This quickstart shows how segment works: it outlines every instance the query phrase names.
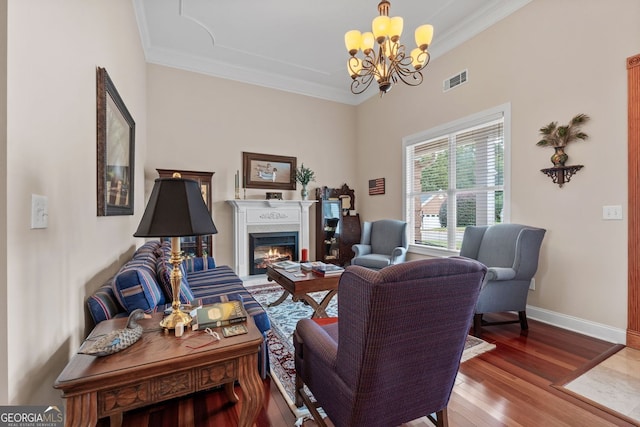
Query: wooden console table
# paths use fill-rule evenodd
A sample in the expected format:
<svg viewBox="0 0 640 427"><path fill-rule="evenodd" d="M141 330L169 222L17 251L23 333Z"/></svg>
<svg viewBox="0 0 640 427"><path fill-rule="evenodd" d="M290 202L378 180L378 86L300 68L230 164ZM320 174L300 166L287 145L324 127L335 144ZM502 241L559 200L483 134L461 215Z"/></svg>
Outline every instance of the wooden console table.
<svg viewBox="0 0 640 427"><path fill-rule="evenodd" d="M234 403L239 400L234 390L234 383L237 379L243 392L239 422L239 426L248 427L253 426L264 401L264 389L258 370L257 357L263 338L250 316L247 322L248 334L224 338L217 342L201 331L188 331L179 339L171 332L165 333L158 325L163 313L155 313L152 318L138 321L146 329L141 339L130 347L118 353L103 357L75 354L55 382L54 387L63 391L63 396L66 400L66 426L94 426L99 418L110 416L112 426L122 425L122 412L217 386L224 385L228 398ZM88 339L125 326L127 318L103 321L93 330Z"/></svg>

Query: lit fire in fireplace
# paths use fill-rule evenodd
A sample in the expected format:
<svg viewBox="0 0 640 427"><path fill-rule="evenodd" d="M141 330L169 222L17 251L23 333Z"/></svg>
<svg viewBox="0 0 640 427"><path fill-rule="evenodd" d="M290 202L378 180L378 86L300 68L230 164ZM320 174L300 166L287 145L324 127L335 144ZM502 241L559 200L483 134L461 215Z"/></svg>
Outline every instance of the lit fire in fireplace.
<svg viewBox="0 0 640 427"><path fill-rule="evenodd" d="M289 248L277 247L271 247L267 248L257 248L254 255L254 259L256 268L262 269L266 269L267 266L273 263L290 260L292 260L292 253Z"/></svg>
<svg viewBox="0 0 640 427"><path fill-rule="evenodd" d="M252 275L265 273L269 265L283 261L298 261L297 250L298 252L297 232L289 231L282 232L254 233L249 233L249 273Z"/></svg>

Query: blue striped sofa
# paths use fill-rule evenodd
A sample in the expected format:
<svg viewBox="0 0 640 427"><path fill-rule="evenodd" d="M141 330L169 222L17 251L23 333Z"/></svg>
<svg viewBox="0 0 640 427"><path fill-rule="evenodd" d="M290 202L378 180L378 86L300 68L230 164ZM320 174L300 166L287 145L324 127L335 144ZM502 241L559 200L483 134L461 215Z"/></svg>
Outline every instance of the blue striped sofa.
<svg viewBox="0 0 640 427"><path fill-rule="evenodd" d="M87 299L87 307L95 325L107 319L126 316L135 309L141 308L148 313L164 310L171 306L172 292L169 278L172 267L169 262L170 243L156 240L147 242L135 251L131 259L122 266L120 270ZM245 288L242 281L229 266L216 266L213 258L208 257L186 259L181 266L183 277L180 292L180 301L186 303L209 304L227 299L241 300L248 314L252 316L258 328L265 337L263 348L259 357L260 371L264 378L268 370L268 365L266 333L271 327L269 319L264 309Z"/></svg>

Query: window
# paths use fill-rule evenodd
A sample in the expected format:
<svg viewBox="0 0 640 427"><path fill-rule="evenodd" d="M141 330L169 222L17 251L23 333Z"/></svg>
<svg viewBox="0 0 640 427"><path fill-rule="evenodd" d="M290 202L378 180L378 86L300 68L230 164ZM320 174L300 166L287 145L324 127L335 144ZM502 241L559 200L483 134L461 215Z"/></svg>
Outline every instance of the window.
<svg viewBox="0 0 640 427"><path fill-rule="evenodd" d="M405 218L409 225L411 251L437 255L446 252L459 251L465 227L469 225L491 225L507 221L509 211L505 189L508 182L508 165L505 161L509 146L508 142L510 110L509 103L499 107L404 139L405 205Z"/></svg>

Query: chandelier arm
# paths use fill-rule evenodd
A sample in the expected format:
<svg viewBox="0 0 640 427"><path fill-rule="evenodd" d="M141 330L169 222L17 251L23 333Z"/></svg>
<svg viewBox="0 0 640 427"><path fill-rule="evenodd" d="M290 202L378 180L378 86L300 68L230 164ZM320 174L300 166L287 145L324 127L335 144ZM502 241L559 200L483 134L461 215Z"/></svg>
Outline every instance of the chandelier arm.
<svg viewBox="0 0 640 427"><path fill-rule="evenodd" d="M400 80L406 84L412 86L416 86L422 83L423 77L421 73L413 69L412 60L411 56L406 56L405 47L404 45L398 43L394 43L390 51L391 57L389 58L388 65L387 81L391 82L395 85Z"/></svg>
<svg viewBox="0 0 640 427"><path fill-rule="evenodd" d="M372 78L378 79L382 77L379 72L377 65L380 59L380 57L374 54L368 53L362 61L362 68L358 76L359 77L367 77L367 79L374 79Z"/></svg>
<svg viewBox="0 0 640 427"><path fill-rule="evenodd" d="M376 68L375 66L376 56L370 53L365 55L364 59L361 62L362 68L353 80L351 84L351 92L354 94L360 94L367 90L376 77Z"/></svg>
<svg viewBox="0 0 640 427"><path fill-rule="evenodd" d="M399 72L394 75L394 83L396 82L395 79L396 75L401 81L410 86L417 86L421 84L423 80L423 75L419 70L413 71L405 70L406 72L401 73Z"/></svg>
<svg viewBox="0 0 640 427"><path fill-rule="evenodd" d="M358 62L358 58L354 56L350 56L348 60L348 67L351 76L356 75L360 72L356 73L354 67L357 66Z"/></svg>
<svg viewBox="0 0 640 427"><path fill-rule="evenodd" d="M373 76L369 74L364 76L358 77L352 81L351 86L351 92L357 95L362 93L367 90L373 81Z"/></svg>

